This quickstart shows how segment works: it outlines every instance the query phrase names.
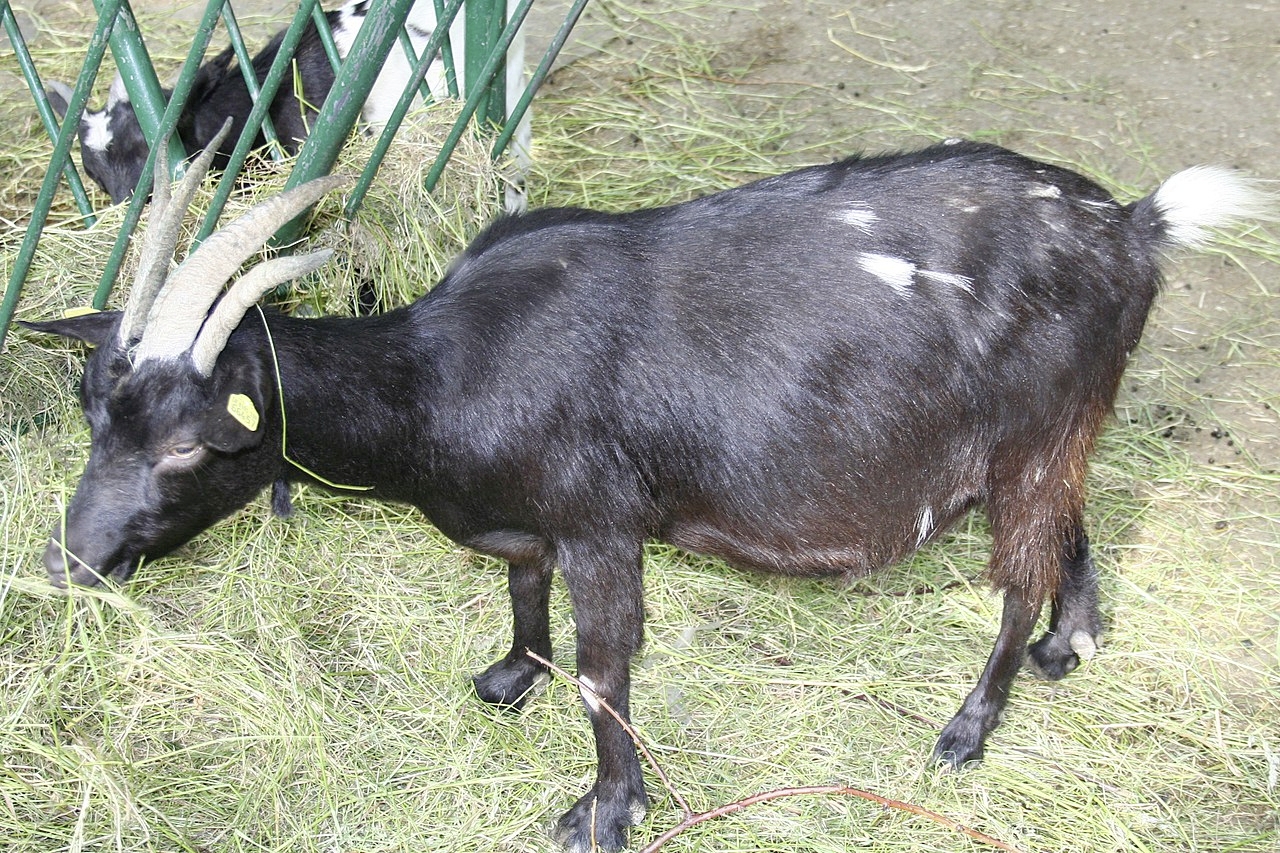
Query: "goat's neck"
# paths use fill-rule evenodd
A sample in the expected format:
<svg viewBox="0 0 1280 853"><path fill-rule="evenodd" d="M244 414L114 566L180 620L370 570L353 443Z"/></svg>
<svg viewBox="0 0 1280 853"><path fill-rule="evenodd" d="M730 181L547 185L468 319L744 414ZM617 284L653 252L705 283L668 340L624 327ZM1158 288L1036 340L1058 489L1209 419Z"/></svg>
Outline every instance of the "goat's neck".
<svg viewBox="0 0 1280 853"><path fill-rule="evenodd" d="M274 382L275 364L279 365L279 388L283 395L283 445L286 462L283 475L288 480L317 480L329 486L366 488L383 497L405 496L422 473L424 432L431 361L426 345L417 345L407 311L402 310L375 317L304 320L268 314L269 342L264 346L265 366ZM246 322L254 322L256 312L251 312Z"/></svg>

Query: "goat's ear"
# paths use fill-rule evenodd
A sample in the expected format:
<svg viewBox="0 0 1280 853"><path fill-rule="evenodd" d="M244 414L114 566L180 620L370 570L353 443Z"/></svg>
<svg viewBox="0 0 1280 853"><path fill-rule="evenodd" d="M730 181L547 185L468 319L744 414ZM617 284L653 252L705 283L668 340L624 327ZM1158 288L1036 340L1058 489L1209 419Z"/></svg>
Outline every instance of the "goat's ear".
<svg viewBox="0 0 1280 853"><path fill-rule="evenodd" d="M73 92L70 86L60 81L50 81L46 89L46 93L50 106L60 120L65 118Z"/></svg>
<svg viewBox="0 0 1280 853"><path fill-rule="evenodd" d="M201 430L201 441L220 452L233 453L257 446L263 438L267 409L275 397L258 362L243 361L219 374L212 404Z"/></svg>
<svg viewBox="0 0 1280 853"><path fill-rule="evenodd" d="M18 321L21 326L34 331L47 333L85 342L96 347L107 345L115 339L120 320L120 311L105 311L88 313L56 320L40 322Z"/></svg>
<svg viewBox="0 0 1280 853"><path fill-rule="evenodd" d="M187 98L187 104L202 104L209 99L214 91L227 77L230 64L234 57L233 47L229 46L218 55L202 64L197 71ZM220 127L223 116L219 115L213 128ZM194 113L194 110L184 110L183 114L190 112ZM229 141L233 145L236 139L232 137ZM189 121L194 122L194 117L188 117ZM243 91L243 83L239 86Z"/></svg>

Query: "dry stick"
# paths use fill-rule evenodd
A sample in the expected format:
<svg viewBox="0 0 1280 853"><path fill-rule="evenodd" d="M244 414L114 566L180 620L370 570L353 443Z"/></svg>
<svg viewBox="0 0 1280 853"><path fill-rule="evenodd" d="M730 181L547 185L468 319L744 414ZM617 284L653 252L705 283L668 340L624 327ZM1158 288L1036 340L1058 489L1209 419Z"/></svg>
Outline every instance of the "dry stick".
<svg viewBox="0 0 1280 853"><path fill-rule="evenodd" d="M591 695L595 700L624 730L631 737L637 748L653 768L664 787L681 808L685 819L694 816L694 812L672 783L629 722L621 717L595 690L587 686L578 678L531 650L525 649L526 655L545 667L550 671L576 685L580 691Z"/></svg>
<svg viewBox="0 0 1280 853"><path fill-rule="evenodd" d="M755 794L701 813L694 813L629 722L625 720L593 689L585 685L576 677L531 650L526 649L526 654L551 672L574 684L581 691L589 695L622 726L658 776L663 786L681 808L683 816L681 821L642 849L639 853L655 853L669 841L690 828L707 821L729 815L756 804L791 796L827 794L856 797L884 806L927 818L949 829L963 833L976 840L1001 850L1021 853L1020 849L933 811L914 804L888 798L853 787L838 785L797 787L776 789Z"/></svg>
<svg viewBox="0 0 1280 853"><path fill-rule="evenodd" d="M728 815L756 804L791 796L828 794L857 797L885 806L928 818L949 829L961 832L976 840L1003 850L1021 853L1019 849L935 812L914 804L888 798L848 786L828 785L785 788L761 792L698 814L686 816L683 820L642 849L641 853L655 853L668 841L690 828L706 821Z"/></svg>

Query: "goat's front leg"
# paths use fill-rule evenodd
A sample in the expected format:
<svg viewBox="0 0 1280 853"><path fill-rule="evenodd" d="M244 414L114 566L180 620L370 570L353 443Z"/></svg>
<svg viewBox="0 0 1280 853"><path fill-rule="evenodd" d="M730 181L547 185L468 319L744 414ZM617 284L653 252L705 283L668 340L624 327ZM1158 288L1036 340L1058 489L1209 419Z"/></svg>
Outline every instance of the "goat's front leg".
<svg viewBox="0 0 1280 853"><path fill-rule="evenodd" d="M1091 656L1101 641L1102 623L1099 611L1097 572L1090 554L1088 539L1082 527L1077 527L1067 543L1064 553L1064 569L1060 586L1054 594L1049 625L1045 635L1029 648L1030 666L1039 676L1056 681L1074 670L1083 658Z"/></svg>
<svg viewBox="0 0 1280 853"><path fill-rule="evenodd" d="M527 651L535 652L546 660L551 660L551 644L549 630L549 596L552 577L552 564L547 558L509 561L508 583L513 615L513 642L508 654L473 679L476 692L482 700L491 704L514 709L521 707L535 686L547 676L545 667L528 656Z"/></svg>
<svg viewBox="0 0 1280 853"><path fill-rule="evenodd" d="M583 686L582 697L595 736L598 767L594 786L558 821L553 833L557 841L572 853L621 850L626 844L628 828L641 820L647 807L643 778L634 743L623 727L601 705L601 700L628 722L630 661L641 645L643 630L641 550L639 541L606 549L568 545L556 549L569 590L577 629L577 675Z"/></svg>
<svg viewBox="0 0 1280 853"><path fill-rule="evenodd" d="M934 750L935 759L958 768L967 762L982 758L985 737L998 726L1006 706L1011 685L1024 659L1026 645L1040 613L1042 602L1039 598L1030 598L1017 588L1005 591L1001 628L991 655L977 684L958 712L942 731Z"/></svg>

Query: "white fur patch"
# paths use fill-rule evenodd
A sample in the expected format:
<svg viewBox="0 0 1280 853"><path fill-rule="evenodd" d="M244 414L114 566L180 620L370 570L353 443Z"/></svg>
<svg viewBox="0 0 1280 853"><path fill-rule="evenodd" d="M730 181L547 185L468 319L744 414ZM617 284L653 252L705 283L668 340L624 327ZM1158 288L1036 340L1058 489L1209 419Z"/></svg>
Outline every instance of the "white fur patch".
<svg viewBox="0 0 1280 853"><path fill-rule="evenodd" d="M1060 188L1054 185L1046 184L1032 184L1027 192L1027 196L1031 198L1038 198L1053 199L1060 198L1062 194Z"/></svg>
<svg viewBox="0 0 1280 853"><path fill-rule="evenodd" d="M852 208L840 214L840 220L847 224L851 225L867 234L871 234L871 226L879 219L872 211L858 208Z"/></svg>
<svg viewBox="0 0 1280 853"><path fill-rule="evenodd" d="M83 130L82 143L85 147L104 153L112 141L113 135L110 126L110 117L108 111L104 110L99 112L85 112L82 121Z"/></svg>
<svg viewBox="0 0 1280 853"><path fill-rule="evenodd" d="M919 516L917 546L918 547L926 541L933 531L933 515L931 507L926 505L921 511Z"/></svg>
<svg viewBox="0 0 1280 853"><path fill-rule="evenodd" d="M880 279L901 295L910 295L912 282L916 271L915 264L901 258L875 253L864 252L859 255L858 262L862 269Z"/></svg>
<svg viewBox="0 0 1280 853"><path fill-rule="evenodd" d="M974 283L972 278L964 275L926 270L918 270L919 275L923 278L952 286L970 295L974 294Z"/></svg>
<svg viewBox="0 0 1280 853"><path fill-rule="evenodd" d="M591 711L595 713L599 713L601 709L600 703L595 694L596 686L592 680L585 676L579 675L577 680L581 683L580 692L583 700Z"/></svg>
<svg viewBox="0 0 1280 853"><path fill-rule="evenodd" d="M1203 244L1211 238L1208 229L1224 226L1240 218L1274 219L1277 214L1277 200L1275 195L1263 189L1260 183L1222 167L1208 166L1195 166L1176 173L1164 182L1154 194L1153 200L1165 224L1169 238L1177 244L1188 246Z"/></svg>
<svg viewBox="0 0 1280 853"><path fill-rule="evenodd" d="M1072 633L1069 639L1069 644L1073 652L1083 661L1088 661L1096 654L1099 648L1095 638L1085 631L1079 630Z"/></svg>

